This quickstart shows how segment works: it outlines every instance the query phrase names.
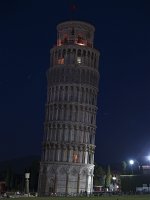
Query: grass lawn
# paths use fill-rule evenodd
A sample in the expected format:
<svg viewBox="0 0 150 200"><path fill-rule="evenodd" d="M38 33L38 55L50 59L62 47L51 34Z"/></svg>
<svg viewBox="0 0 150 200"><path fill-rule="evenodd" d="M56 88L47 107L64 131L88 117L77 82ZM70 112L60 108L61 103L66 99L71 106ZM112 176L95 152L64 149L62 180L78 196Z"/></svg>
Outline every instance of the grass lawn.
<svg viewBox="0 0 150 200"><path fill-rule="evenodd" d="M15 198L15 200L67 200L65 199L72 200L86 200L84 199L89 200L150 200L150 195L129 195L119 196L116 195L112 196L108 196L92 197L27 197ZM8 198L11 200L13 199L14 200L14 198Z"/></svg>

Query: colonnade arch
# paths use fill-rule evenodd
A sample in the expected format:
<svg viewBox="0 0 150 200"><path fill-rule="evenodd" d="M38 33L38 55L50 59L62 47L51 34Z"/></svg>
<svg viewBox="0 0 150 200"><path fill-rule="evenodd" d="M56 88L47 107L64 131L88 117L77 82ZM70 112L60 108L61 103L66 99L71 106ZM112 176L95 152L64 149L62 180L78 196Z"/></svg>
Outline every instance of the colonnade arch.
<svg viewBox="0 0 150 200"><path fill-rule="evenodd" d="M68 65L75 64L79 64L83 65L88 66L91 68L98 69L98 67L99 59L98 61L99 56L99 52L95 49L91 48L93 49L86 47L85 49L84 47L80 48L80 46L76 45L72 46L70 45L62 46L64 47L59 47L51 49L51 65L55 67L55 66L60 65L64 65L62 64ZM82 58L81 59L79 63L78 57Z"/></svg>

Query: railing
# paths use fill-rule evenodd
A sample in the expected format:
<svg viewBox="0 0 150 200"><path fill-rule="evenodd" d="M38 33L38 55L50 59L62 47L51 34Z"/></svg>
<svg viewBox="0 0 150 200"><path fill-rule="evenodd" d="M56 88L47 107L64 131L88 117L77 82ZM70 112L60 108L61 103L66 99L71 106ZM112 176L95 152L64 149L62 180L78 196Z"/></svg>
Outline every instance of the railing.
<svg viewBox="0 0 150 200"><path fill-rule="evenodd" d="M88 42L87 40L79 39L65 39L63 40L58 40L57 42L57 46L68 45L77 44L75 45L87 46L92 48L92 46L93 48L92 43Z"/></svg>

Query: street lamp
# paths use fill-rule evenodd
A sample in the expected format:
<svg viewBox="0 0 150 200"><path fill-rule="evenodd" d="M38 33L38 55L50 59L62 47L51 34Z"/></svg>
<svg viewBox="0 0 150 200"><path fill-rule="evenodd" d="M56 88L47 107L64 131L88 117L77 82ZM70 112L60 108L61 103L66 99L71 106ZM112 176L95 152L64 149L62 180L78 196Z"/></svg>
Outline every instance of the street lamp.
<svg viewBox="0 0 150 200"><path fill-rule="evenodd" d="M113 183L114 186L117 178L114 176L112 177Z"/></svg>
<svg viewBox="0 0 150 200"><path fill-rule="evenodd" d="M25 177L26 181L25 186L25 191L28 196L29 196L29 183L30 173L25 173Z"/></svg>
<svg viewBox="0 0 150 200"><path fill-rule="evenodd" d="M130 159L132 160L129 160L129 164L131 165L132 176L133 174L133 170L134 160Z"/></svg>
<svg viewBox="0 0 150 200"><path fill-rule="evenodd" d="M150 154L149 156L148 154L147 159L149 162L150 165Z"/></svg>
<svg viewBox="0 0 150 200"><path fill-rule="evenodd" d="M116 179L116 177L114 176L112 178L114 182Z"/></svg>
<svg viewBox="0 0 150 200"><path fill-rule="evenodd" d="M117 183L116 182L117 179L116 176L113 176L112 178L113 182L112 180L113 186L113 191L117 191L118 187Z"/></svg>

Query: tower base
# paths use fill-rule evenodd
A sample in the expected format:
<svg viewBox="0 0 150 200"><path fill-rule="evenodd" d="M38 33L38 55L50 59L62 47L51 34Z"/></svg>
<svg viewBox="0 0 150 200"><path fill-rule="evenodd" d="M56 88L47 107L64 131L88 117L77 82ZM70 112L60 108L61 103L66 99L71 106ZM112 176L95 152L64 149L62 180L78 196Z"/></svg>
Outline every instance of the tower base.
<svg viewBox="0 0 150 200"><path fill-rule="evenodd" d="M72 195L85 193L86 194L91 194L93 191L93 179L94 165L92 164L88 164L70 163L66 163L66 165L63 161L62 163L50 162L51 163L45 162L43 163L41 162L39 178L38 189L38 195L41 196L47 196L55 194L59 196L59 195L66 194Z"/></svg>

